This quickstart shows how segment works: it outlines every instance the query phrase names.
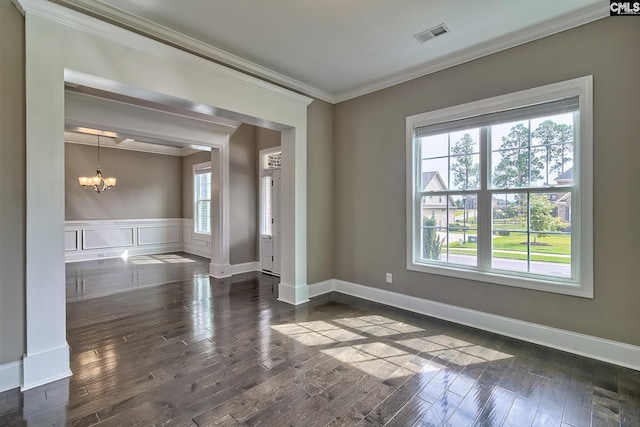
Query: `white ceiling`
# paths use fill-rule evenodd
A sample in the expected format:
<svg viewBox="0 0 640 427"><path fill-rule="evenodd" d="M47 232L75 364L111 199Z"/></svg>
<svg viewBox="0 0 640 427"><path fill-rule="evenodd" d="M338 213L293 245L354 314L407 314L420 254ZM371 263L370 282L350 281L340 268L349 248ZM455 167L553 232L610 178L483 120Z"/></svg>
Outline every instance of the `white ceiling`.
<svg viewBox="0 0 640 427"><path fill-rule="evenodd" d="M465 0L325 0L321 1L301 0L225 0L57 0L62 3L120 23L125 26L165 40L262 77L332 102L337 102L432 72L607 16L608 2L601 0L485 0L481 1ZM412 35L443 23L452 31L421 44Z"/></svg>

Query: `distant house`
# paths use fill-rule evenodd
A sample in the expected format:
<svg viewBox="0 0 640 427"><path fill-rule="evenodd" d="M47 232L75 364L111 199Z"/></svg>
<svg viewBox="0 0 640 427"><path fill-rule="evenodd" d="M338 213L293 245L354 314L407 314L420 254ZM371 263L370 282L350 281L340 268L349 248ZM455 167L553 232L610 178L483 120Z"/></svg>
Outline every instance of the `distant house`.
<svg viewBox="0 0 640 427"><path fill-rule="evenodd" d="M565 222L571 222L571 195L570 191L565 193L553 193L549 194L549 200L555 203L557 208L557 216ZM557 185L572 185L573 181L573 168L572 167L554 179Z"/></svg>
<svg viewBox="0 0 640 427"><path fill-rule="evenodd" d="M452 197L445 195L440 194L436 195L423 197L422 206L423 218L435 218L437 227L446 227L448 222L451 223L455 222L455 216L456 206ZM422 185L423 191L432 191L447 190L447 186L438 171L422 172Z"/></svg>

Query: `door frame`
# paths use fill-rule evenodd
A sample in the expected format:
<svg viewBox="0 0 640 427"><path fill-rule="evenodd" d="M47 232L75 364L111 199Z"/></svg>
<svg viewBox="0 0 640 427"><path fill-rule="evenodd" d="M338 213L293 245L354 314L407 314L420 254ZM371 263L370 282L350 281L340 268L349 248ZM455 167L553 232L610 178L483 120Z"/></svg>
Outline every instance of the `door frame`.
<svg viewBox="0 0 640 427"><path fill-rule="evenodd" d="M283 203L283 266L278 299L291 304L300 304L308 301L306 270L307 107L312 99L255 78L143 36L45 0L13 0L25 16L26 110L26 270L25 298L26 346L22 362L22 390L30 389L71 375L66 332L64 245L65 200L64 195L64 87L69 73L85 76L92 84L84 84L131 96L144 91L188 102L192 108L205 108L219 116L280 131L285 167L282 171ZM218 159L228 173L228 143L213 151L212 167ZM213 247L212 256L229 249Z"/></svg>
<svg viewBox="0 0 640 427"><path fill-rule="evenodd" d="M257 167L258 169L258 225L257 241L258 247L258 268L261 273L263 271L262 260L262 250L261 241L262 237L261 228L261 223L264 212L262 202L263 195L262 182L263 173L267 170L263 166L263 160L264 156L282 151L282 146L281 145L270 148L259 150L258 163Z"/></svg>

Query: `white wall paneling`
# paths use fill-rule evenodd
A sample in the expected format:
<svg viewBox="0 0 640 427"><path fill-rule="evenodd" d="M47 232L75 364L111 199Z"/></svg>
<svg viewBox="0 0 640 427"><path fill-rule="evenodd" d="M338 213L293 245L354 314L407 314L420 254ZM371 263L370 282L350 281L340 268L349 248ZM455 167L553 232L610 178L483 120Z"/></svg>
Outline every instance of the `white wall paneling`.
<svg viewBox="0 0 640 427"><path fill-rule="evenodd" d="M193 219L184 218L183 221L183 230L182 234L183 238L183 251L192 254L211 259L211 236L193 232Z"/></svg>
<svg viewBox="0 0 640 427"><path fill-rule="evenodd" d="M143 226L137 228L138 245L141 246L148 245L172 243L181 243L182 239L181 223L177 225L155 226Z"/></svg>
<svg viewBox="0 0 640 427"><path fill-rule="evenodd" d="M75 229L71 230L67 230L65 226L65 251L75 251L79 249L79 235L78 230Z"/></svg>
<svg viewBox="0 0 640 427"><path fill-rule="evenodd" d="M134 227L105 227L107 228L93 229L82 229L82 250L104 249L134 246Z"/></svg>
<svg viewBox="0 0 640 427"><path fill-rule="evenodd" d="M143 255L181 251L183 247L182 235L183 219L156 219L142 220L138 219L116 220L65 221L65 262L70 262L138 255ZM80 236L81 245L69 250L71 239L76 236Z"/></svg>

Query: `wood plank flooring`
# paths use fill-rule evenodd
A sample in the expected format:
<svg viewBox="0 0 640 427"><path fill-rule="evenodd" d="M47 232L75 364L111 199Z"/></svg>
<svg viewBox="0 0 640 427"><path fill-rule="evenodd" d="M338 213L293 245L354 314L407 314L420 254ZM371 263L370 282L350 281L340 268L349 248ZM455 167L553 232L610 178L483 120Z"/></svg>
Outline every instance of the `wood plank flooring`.
<svg viewBox="0 0 640 427"><path fill-rule="evenodd" d="M21 393L17 389L0 394L0 425L143 426L425 426L640 426L640 373L532 344L338 294L316 297L308 304L295 307L277 301L277 279L267 275L247 274L222 281L208 279L205 260L193 257L191 277L169 284L67 303L68 331L73 377ZM123 275L116 265L111 271L101 270L100 275L117 281ZM88 271L95 267L88 262L73 266L75 273L85 264Z"/></svg>

